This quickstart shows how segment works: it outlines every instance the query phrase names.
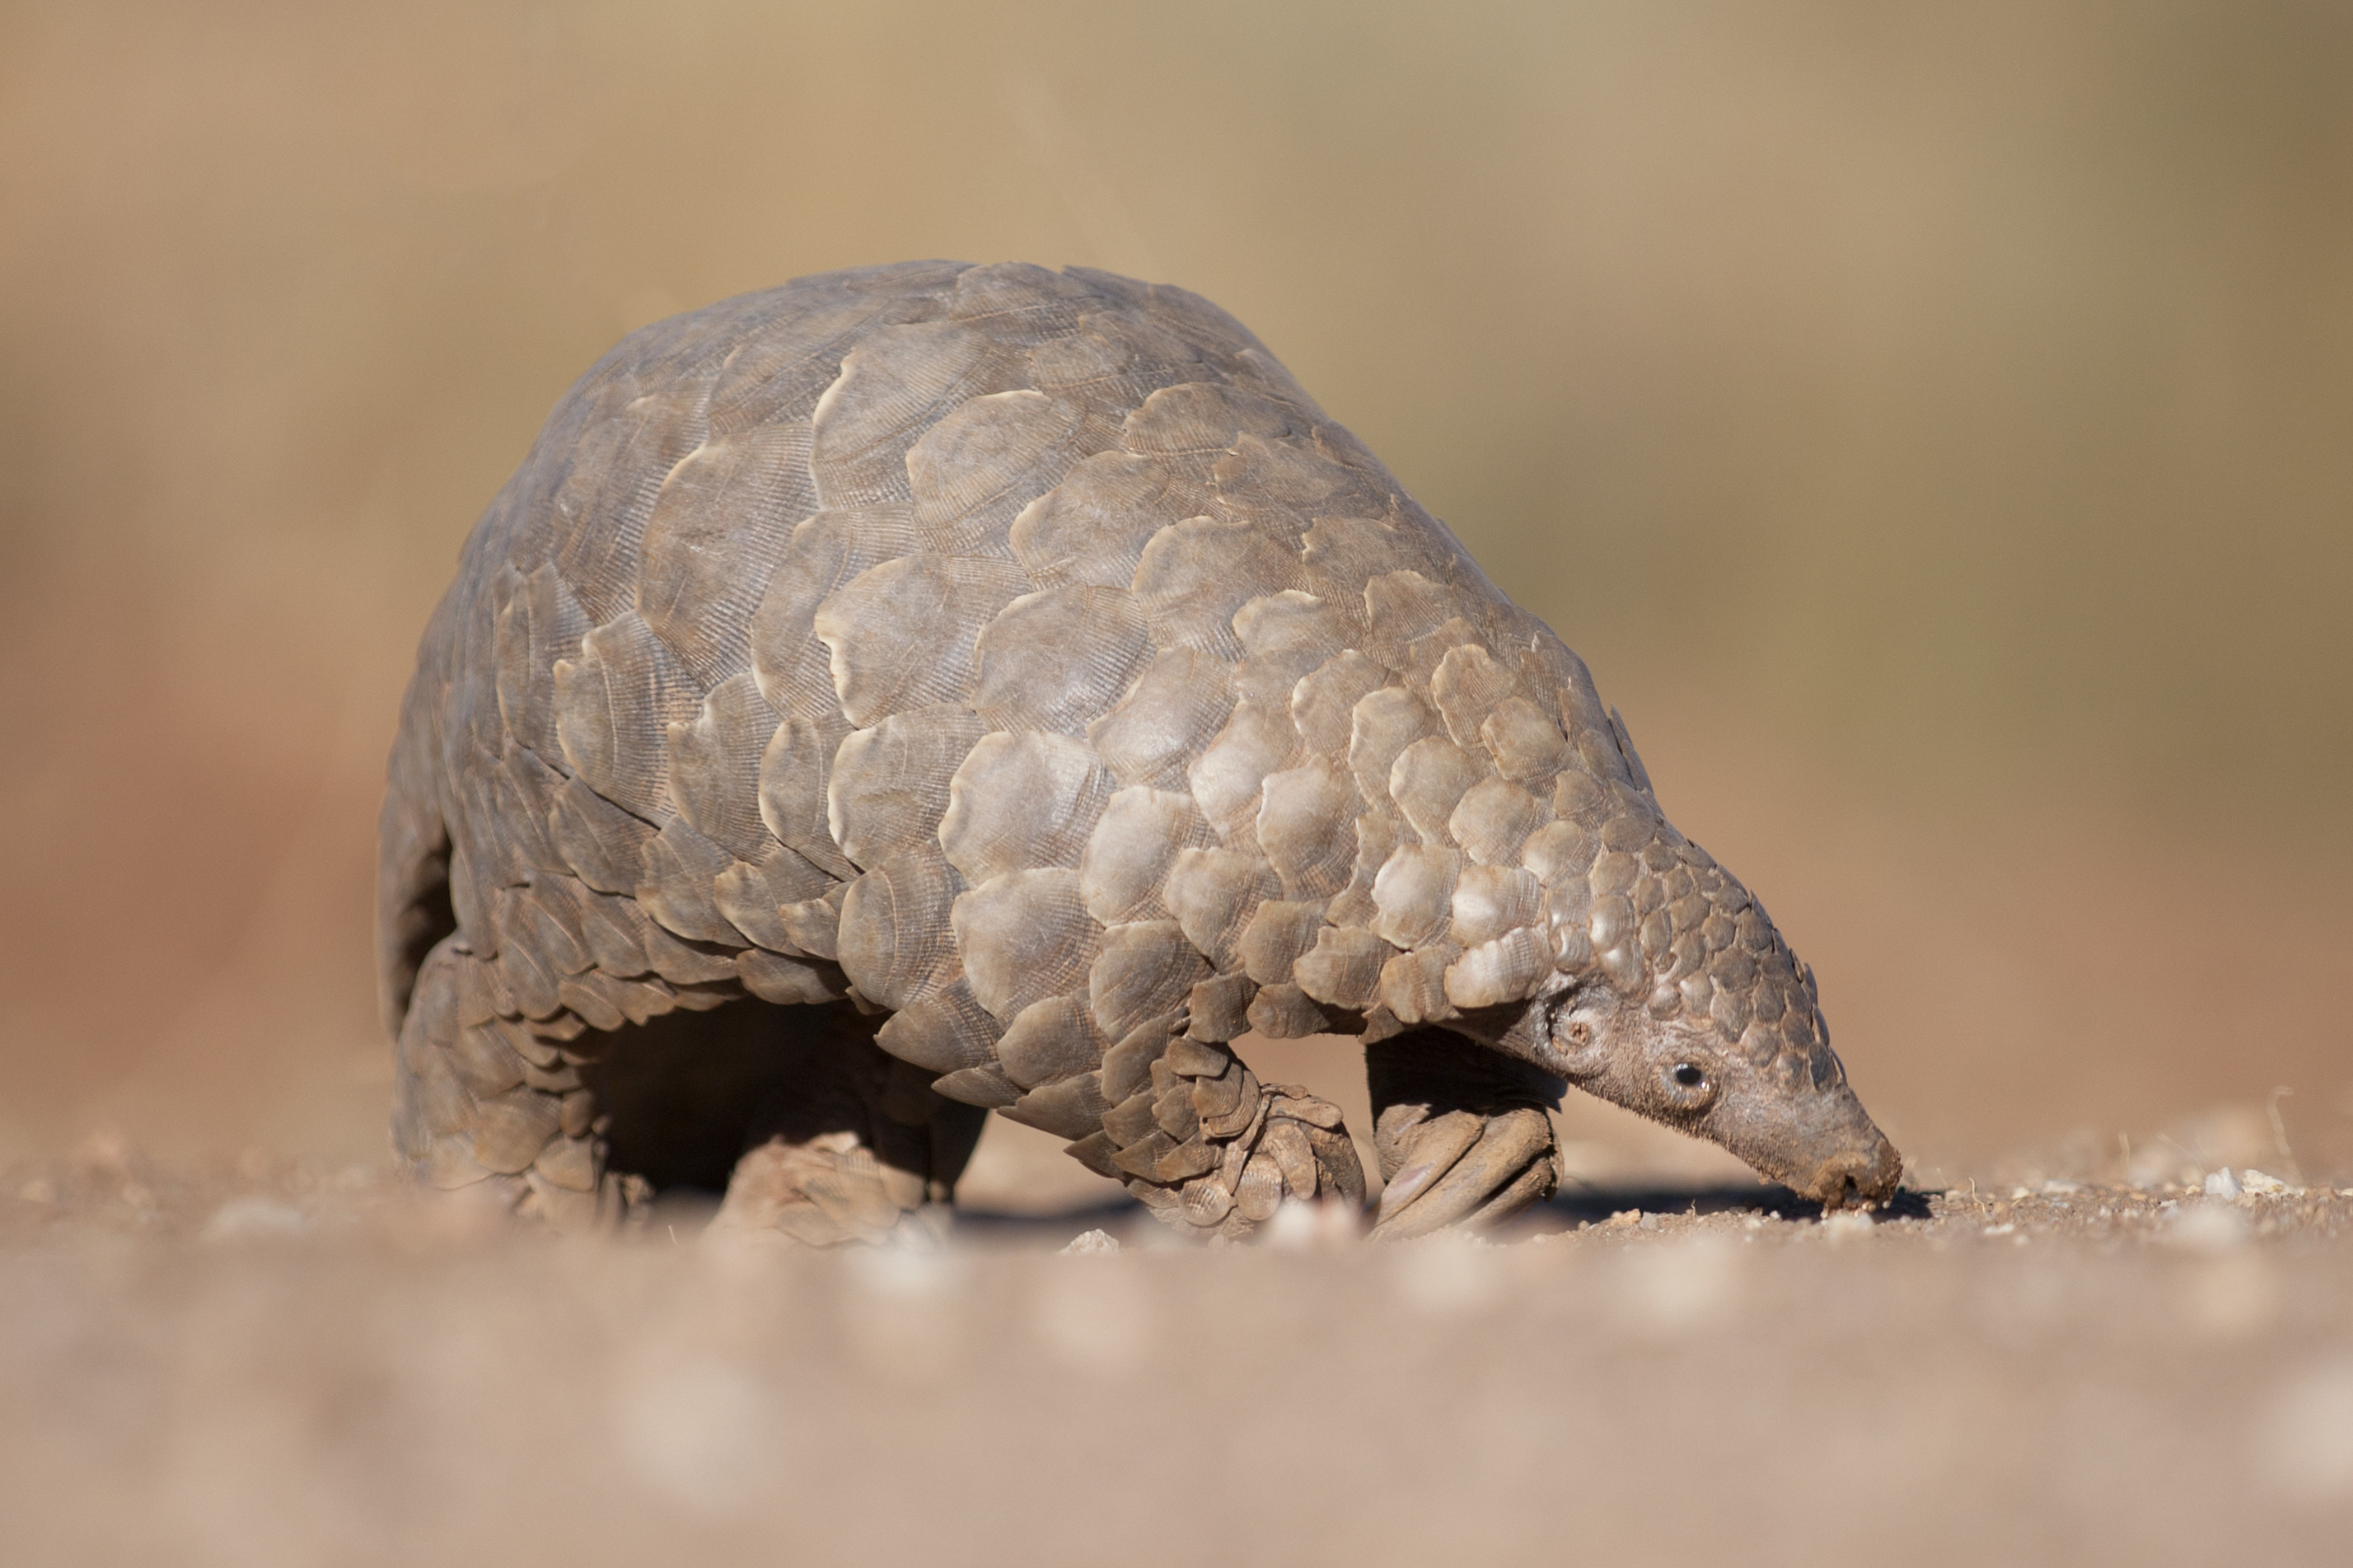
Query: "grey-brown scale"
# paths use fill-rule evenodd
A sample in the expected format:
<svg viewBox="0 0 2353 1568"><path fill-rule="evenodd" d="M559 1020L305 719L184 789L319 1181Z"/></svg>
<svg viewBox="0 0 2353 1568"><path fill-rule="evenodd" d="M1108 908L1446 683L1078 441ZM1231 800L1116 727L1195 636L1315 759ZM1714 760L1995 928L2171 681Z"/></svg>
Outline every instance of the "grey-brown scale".
<svg viewBox="0 0 2353 1568"><path fill-rule="evenodd" d="M727 1211L818 1242L886 1234L951 1188L984 1107L1050 1131L1184 1229L1237 1236L1291 1198L1363 1196L1353 1148L1333 1107L1254 1076L1230 1049L1238 1036L1359 1033L1371 1045L1389 1230L1501 1219L1552 1191L1548 1059L1487 1021L1588 981L1713 1032L1725 1048L1788 1083L1838 1084L1810 980L1740 885L1666 824L1624 730L1573 652L1493 586L1452 538L1232 320L1193 295L1082 270L920 263L820 276L684 315L631 335L576 386L476 530L421 649L383 812L382 968L401 1055L398 1151L436 1185L491 1183L522 1208L570 1223L623 1213L644 1191L645 1166L695 1163L617 1123L650 1036L799 1042L707 1137L748 1147Z"/></svg>

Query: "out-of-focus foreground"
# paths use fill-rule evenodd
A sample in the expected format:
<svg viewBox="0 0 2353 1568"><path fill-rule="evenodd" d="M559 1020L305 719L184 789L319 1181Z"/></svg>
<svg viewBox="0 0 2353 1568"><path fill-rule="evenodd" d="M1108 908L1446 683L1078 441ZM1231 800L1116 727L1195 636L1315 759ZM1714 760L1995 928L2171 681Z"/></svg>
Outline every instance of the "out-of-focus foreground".
<svg viewBox="0 0 2353 1568"><path fill-rule="evenodd" d="M34 1498L59 1474L164 1488L164 1511L79 1539L102 1561L182 1541L193 1561L382 1561L465 1538L551 1556L598 1497L652 1498L638 1519L797 1554L954 1517L1152 1561L1171 1518L1266 1517L1308 1557L1744 1538L1742 1520L1860 1520L1830 1545L1889 1552L1906 1520L2021 1560L2209 1561L2295 1546L2353 1503L2342 1202L2214 1211L2157 1185L2252 1163L2299 1183L2353 1181L2352 906L2353 635L2353 13L2320 5L153 5L150 1L0 7L0 1472ZM331 1224L341 1177L294 1203L308 1242L194 1176L212 1158L349 1171L350 1205L376 1214L390 1072L370 989L368 887L382 761L416 638L467 531L564 387L628 327L804 272L928 254L1087 264L1189 286L1232 310L1590 664L1629 720L1672 817L1757 889L1810 963L1855 1086L1929 1187L2106 1183L2051 1236L1972 1207L1854 1245L1719 1218L1689 1236L1306 1257L736 1264L648 1246L501 1253L389 1218ZM1572 1171L1603 1189L1741 1180L1715 1156L1588 1106L1564 1114ZM1088 1202L1087 1183L999 1128L975 1177L996 1207ZM195 1181L234 1246L167 1240L170 1181ZM1364 1117L1343 1050L1295 1047L1296 1072ZM1134 1460L1093 1491L1065 1484L1081 1450ZM1358 1509L1335 1536L1304 1510L1346 1483Z"/></svg>
<svg viewBox="0 0 2353 1568"><path fill-rule="evenodd" d="M947 1251L816 1255L779 1240L715 1245L660 1215L634 1240L557 1243L391 1198L364 1178L248 1166L192 1180L95 1156L40 1176L39 1202L0 1193L0 1504L15 1559L45 1563L1514 1563L2038 1564L2336 1563L2353 1520L2353 1192L2153 1192L2058 1183L1815 1222L1735 1203L1713 1213L1546 1215L1503 1246L1442 1236L1395 1246L1317 1246L1320 1217L1288 1210L1266 1248L1182 1251L1147 1219L1109 1256L1049 1253L1088 1221L969 1227Z"/></svg>

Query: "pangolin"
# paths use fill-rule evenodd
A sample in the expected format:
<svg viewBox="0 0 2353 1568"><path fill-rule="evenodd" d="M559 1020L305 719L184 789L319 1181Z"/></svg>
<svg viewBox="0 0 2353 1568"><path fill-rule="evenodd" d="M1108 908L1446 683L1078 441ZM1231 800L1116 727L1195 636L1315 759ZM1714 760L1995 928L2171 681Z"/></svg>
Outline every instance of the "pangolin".
<svg viewBox="0 0 2353 1568"><path fill-rule="evenodd" d="M381 820L379 969L397 1054L396 1154L425 1183L479 1188L561 1226L616 1222L673 1181L724 1187L720 1220L820 1244L889 1237L947 1202L988 1108L1050 1133L1187 1234L1240 1238L1293 1200L1365 1201L1365 1179L1336 1107L1251 1073L1235 1042L1339 1032L1364 1041L1381 1175L1377 1234L1494 1224L1552 1193L1557 1175L1548 1111L1568 1084L1722 1146L1826 1206L1890 1198L1901 1160L1853 1096L1823 1027L1815 980L1743 885L1666 821L1630 736L1576 653L1491 582L1455 539L1233 319L1197 295L1081 268L920 262L823 274L683 314L629 334L569 392L468 540L407 689Z"/></svg>

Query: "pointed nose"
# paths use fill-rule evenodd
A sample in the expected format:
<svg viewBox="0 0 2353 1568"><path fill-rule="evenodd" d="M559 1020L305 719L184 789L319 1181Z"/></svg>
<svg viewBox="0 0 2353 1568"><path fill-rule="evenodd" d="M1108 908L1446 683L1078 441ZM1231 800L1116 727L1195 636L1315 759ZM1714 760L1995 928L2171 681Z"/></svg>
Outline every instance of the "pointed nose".
<svg viewBox="0 0 2353 1568"><path fill-rule="evenodd" d="M1869 1140L1831 1155L1818 1165L1810 1178L1797 1190L1831 1211L1852 1205L1875 1205L1894 1197L1902 1178L1902 1158L1890 1141L1874 1127L1869 1128Z"/></svg>

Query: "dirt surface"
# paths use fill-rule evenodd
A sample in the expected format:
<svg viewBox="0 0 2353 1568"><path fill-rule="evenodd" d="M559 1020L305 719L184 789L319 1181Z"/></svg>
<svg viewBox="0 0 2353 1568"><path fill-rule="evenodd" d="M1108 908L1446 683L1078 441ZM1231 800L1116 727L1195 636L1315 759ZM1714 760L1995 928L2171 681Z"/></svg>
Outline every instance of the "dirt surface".
<svg viewBox="0 0 2353 1568"><path fill-rule="evenodd" d="M2166 1183L1908 1192L1883 1215L1831 1217L1754 1182L1672 1191L1578 1187L1496 1242L1359 1243L1346 1215L1293 1211L1267 1246L1208 1253L1180 1246L1124 1202L1047 1214L967 1210L935 1250L834 1254L703 1238L704 1208L670 1202L628 1236L592 1242L525 1234L460 1202L410 1200L376 1170L241 1161L171 1168L101 1145L6 1173L0 1201L0 1497L16 1562L209 1563L803 1562L849 1552L866 1562L1530 1561L2217 1563L2340 1562L2353 1504L2353 1193L2233 1174L2237 1196ZM975 1184L1015 1183L1038 1150L1001 1139Z"/></svg>

